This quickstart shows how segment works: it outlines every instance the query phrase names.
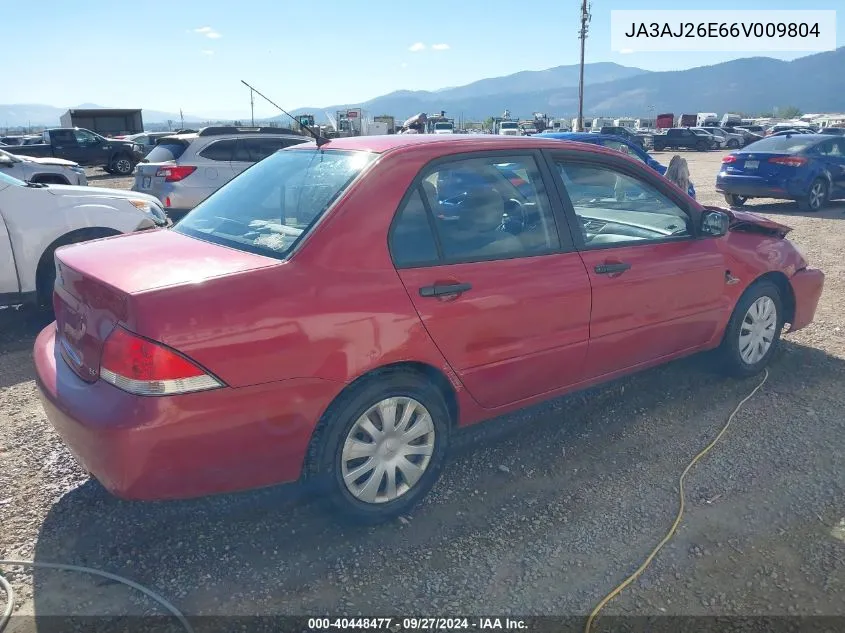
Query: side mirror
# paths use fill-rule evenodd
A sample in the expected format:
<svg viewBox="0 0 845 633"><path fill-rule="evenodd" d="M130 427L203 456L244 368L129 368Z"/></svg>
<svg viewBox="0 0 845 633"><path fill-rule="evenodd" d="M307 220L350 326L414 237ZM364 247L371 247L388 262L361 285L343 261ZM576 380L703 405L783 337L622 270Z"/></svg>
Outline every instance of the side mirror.
<svg viewBox="0 0 845 633"><path fill-rule="evenodd" d="M715 211L711 210L705 212L702 217L701 229L702 234L714 237L720 237L726 235L728 231L730 222L730 218L727 213L720 211Z"/></svg>

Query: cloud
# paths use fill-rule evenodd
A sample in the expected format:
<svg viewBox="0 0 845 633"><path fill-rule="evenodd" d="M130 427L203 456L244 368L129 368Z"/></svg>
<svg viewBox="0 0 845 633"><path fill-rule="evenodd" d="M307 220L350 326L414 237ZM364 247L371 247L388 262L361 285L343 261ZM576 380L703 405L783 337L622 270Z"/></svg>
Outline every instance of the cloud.
<svg viewBox="0 0 845 633"><path fill-rule="evenodd" d="M449 45L445 43L441 43L439 44L435 44L430 47L434 50L443 51L441 50L446 50L451 49Z"/></svg>
<svg viewBox="0 0 845 633"><path fill-rule="evenodd" d="M404 62L400 64L401 68L407 68L408 66L408 64Z"/></svg>
<svg viewBox="0 0 845 633"><path fill-rule="evenodd" d="M425 50L426 46L424 43L420 42L416 42L410 46L408 50L412 52L417 52Z"/></svg>
<svg viewBox="0 0 845 633"><path fill-rule="evenodd" d="M208 38L213 39L217 39L223 36L222 35L209 26L205 26L197 28L192 31L199 34L204 35Z"/></svg>
<svg viewBox="0 0 845 633"><path fill-rule="evenodd" d="M209 49L205 49L200 52L204 55L209 56L210 56L214 55L214 51Z"/></svg>

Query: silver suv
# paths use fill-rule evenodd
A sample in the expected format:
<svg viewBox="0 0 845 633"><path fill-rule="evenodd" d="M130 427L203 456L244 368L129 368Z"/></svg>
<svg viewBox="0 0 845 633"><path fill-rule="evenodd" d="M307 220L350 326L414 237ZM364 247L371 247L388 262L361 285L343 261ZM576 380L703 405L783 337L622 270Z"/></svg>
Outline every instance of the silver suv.
<svg viewBox="0 0 845 633"><path fill-rule="evenodd" d="M136 168L135 181L131 190L152 195L159 199L169 215L174 220L179 219L222 186L249 167L279 150L292 145L308 142L311 138L285 132L277 128L242 128L227 126L202 128L199 132L172 135L159 139L155 147Z"/></svg>

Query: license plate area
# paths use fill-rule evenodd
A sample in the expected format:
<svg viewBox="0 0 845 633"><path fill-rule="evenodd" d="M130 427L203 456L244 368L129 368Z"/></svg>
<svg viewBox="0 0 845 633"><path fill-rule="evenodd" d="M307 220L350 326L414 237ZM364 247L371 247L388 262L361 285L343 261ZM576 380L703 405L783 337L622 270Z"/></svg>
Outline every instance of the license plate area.
<svg viewBox="0 0 845 633"><path fill-rule="evenodd" d="M759 165L759 161L755 160L747 160L744 164L744 168L751 170L756 170L757 169Z"/></svg>
<svg viewBox="0 0 845 633"><path fill-rule="evenodd" d="M151 177L149 176L144 176L142 182L142 188L146 189L150 188L151 184Z"/></svg>

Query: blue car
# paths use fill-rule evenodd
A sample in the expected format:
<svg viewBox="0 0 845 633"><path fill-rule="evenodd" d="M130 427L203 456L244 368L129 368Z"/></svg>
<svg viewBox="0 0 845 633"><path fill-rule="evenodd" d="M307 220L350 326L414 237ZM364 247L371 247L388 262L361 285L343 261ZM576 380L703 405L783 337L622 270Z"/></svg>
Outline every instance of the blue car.
<svg viewBox="0 0 845 633"><path fill-rule="evenodd" d="M721 170L717 176L716 189L724 194L728 204L737 207L743 205L748 199L756 197L796 200L803 211L819 211L829 200L845 198L845 137L819 134L788 134L767 137L723 158Z"/></svg>
<svg viewBox="0 0 845 633"><path fill-rule="evenodd" d="M662 175L666 173L667 167L658 162L644 149L638 145L618 136L592 133L577 132L567 133L556 132L536 135L540 138L550 138L601 145L624 153L644 163ZM695 198L695 188L691 182L688 193L691 197Z"/></svg>

